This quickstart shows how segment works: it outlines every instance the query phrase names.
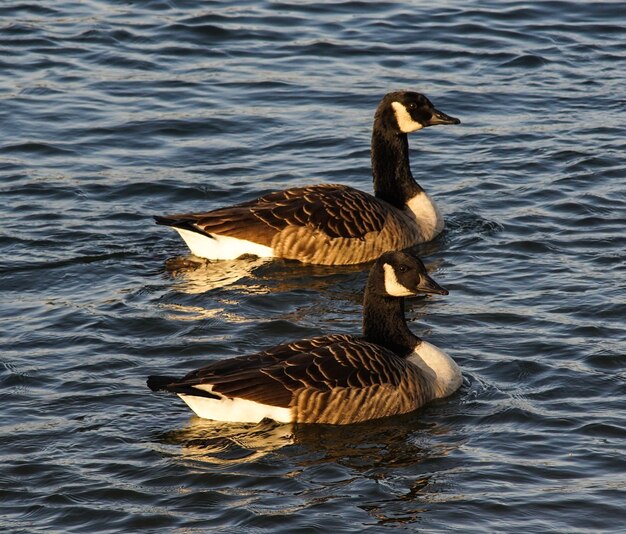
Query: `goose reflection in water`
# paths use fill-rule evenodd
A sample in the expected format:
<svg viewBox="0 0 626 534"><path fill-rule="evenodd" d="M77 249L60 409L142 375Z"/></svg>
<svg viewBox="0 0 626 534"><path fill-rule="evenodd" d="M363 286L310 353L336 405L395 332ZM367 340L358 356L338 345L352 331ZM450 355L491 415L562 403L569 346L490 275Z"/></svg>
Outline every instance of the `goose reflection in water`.
<svg viewBox="0 0 626 534"><path fill-rule="evenodd" d="M254 271L269 260L252 256L246 256L233 260L212 261L193 257L174 257L167 260L166 265L167 272L172 276L174 282L172 289L188 294L200 294L230 286L247 277L254 277Z"/></svg>
<svg viewBox="0 0 626 534"><path fill-rule="evenodd" d="M435 404L426 409L409 414L347 426L278 424L268 418L256 424L228 424L193 417L180 429L161 434L157 439L165 447L172 462L178 462L213 477L214 490L248 500L262 509L266 499L280 498L282 503L279 513L287 515L338 500L351 501L377 524L408 524L414 522L439 495L442 464L453 470L459 466L449 456L460 447L464 440L455 430L454 425L442 423L439 414L424 421L424 412L448 410ZM244 487L231 487L232 477L243 475L251 482ZM439 472L438 480L431 480L433 472ZM385 498L381 500L381 486L385 488Z"/></svg>
<svg viewBox="0 0 626 534"><path fill-rule="evenodd" d="M423 409L411 413L350 425L334 425L282 424L267 418L257 423L227 423L191 416L186 424L181 428L159 434L156 440L163 445L179 447L180 452L174 455L183 460L195 460L212 464L238 464L252 462L269 455L277 454L289 460L294 469L332 462L363 472L380 467L407 468L433 458L440 458L457 449L461 443L449 438L454 428L443 423L434 421L429 417L427 422L423 422ZM425 409L430 410L437 409L435 404Z"/></svg>
<svg viewBox="0 0 626 534"><path fill-rule="evenodd" d="M207 260L190 256L169 258L166 262L166 270L173 280L172 289L187 294L200 294L224 288L235 290L240 286L249 294L264 294L286 292L304 288L322 291L332 287L343 278L367 271L371 264L340 266L327 266L303 264L287 260L273 260L248 255L232 260ZM359 282L355 287L361 289L362 283Z"/></svg>

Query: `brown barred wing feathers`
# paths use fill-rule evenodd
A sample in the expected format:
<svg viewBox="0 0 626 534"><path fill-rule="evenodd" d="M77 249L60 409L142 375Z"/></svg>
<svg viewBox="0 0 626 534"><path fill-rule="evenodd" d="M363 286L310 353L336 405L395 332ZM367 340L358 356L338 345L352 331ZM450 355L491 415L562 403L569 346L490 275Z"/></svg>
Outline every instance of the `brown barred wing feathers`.
<svg viewBox="0 0 626 534"><path fill-rule="evenodd" d="M271 227L280 230L290 226L305 226L322 232L331 238L362 238L370 232L378 232L383 228L386 219L385 208L374 196L343 185L324 184L313 186L291 189L261 197L255 205L250 207L252 213Z"/></svg>
<svg viewBox="0 0 626 534"><path fill-rule="evenodd" d="M188 228L192 226L206 234L216 234L254 241L270 247L275 234L289 227L304 227L322 232L331 238L362 238L369 233L381 231L386 221L386 206L371 195L343 185L322 184L314 186L295 188L268 194L254 200L204 213L188 214L181 214L158 218L160 223Z"/></svg>
<svg viewBox="0 0 626 534"><path fill-rule="evenodd" d="M191 372L181 379L168 385L167 389L173 392L192 392L200 386L210 386L212 393L231 398L241 398L278 407L289 407L294 391L302 387L302 381L290 377L288 373L280 372L287 361L308 356L310 352L326 345L353 339L347 335L337 334L308 339L279 345L267 350L252 354L213 362L206 366Z"/></svg>

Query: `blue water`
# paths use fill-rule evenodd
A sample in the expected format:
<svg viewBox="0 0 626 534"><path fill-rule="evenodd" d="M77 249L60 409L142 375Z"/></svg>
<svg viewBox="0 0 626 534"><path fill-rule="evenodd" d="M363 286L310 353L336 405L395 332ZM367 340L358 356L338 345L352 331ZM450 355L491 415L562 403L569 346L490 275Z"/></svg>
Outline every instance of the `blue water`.
<svg viewBox="0 0 626 534"><path fill-rule="evenodd" d="M464 532L623 532L626 479L626 267L626 97L625 11L621 2L260 2L165 0L138 2L111 0L28 2L16 0L0 3L0 406L0 528L10 532ZM462 125L426 129L410 136L414 176L439 203L448 221L444 235L419 249L435 278L450 290L450 296L411 300L407 313L413 330L454 357L465 373L459 393L407 416L343 428L220 424L195 418L178 398L153 394L144 386L147 374L180 374L213 360L246 353L287 340L333 332L359 333L361 294L368 266L331 268L249 259L171 270L172 259L188 253L173 231L154 225L150 215L216 208L286 187L321 182L346 183L371 192L369 145L373 111L384 92L402 88L419 90Z"/></svg>

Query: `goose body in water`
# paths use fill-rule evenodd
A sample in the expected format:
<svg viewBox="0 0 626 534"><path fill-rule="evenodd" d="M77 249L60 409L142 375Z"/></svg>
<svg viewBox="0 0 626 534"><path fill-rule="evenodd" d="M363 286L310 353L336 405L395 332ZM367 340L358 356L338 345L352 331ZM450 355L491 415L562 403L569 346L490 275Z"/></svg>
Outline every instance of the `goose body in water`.
<svg viewBox="0 0 626 534"><path fill-rule="evenodd" d="M155 217L156 223L173 227L183 238L194 255L208 259L234 259L244 254L292 259L307 263L332 265L360 263L375 260L385 251L398 250L431 240L441 232L444 224L442 216L435 203L414 179L410 167L407 134L429 126L441 124L459 124L460 120L439 112L423 94L404 91L388 93L381 101L375 113L371 149L374 195L344 185L324 184L293 188L268 194L254 200L204 213L194 213Z"/></svg>
<svg viewBox="0 0 626 534"><path fill-rule="evenodd" d="M221 421L256 422L268 418L287 423L310 423L347 424L411 412L431 400L452 395L461 385L461 373L455 362L441 350L414 335L407 326L404 314L404 297L424 293L447 294L428 274L422 262L405 251L384 253L374 264L369 275L364 298L363 337L341 334L322 336L281 345L253 354L215 362L179 378L168 376L150 376L147 383L153 391L162 390L179 395L198 416Z"/></svg>

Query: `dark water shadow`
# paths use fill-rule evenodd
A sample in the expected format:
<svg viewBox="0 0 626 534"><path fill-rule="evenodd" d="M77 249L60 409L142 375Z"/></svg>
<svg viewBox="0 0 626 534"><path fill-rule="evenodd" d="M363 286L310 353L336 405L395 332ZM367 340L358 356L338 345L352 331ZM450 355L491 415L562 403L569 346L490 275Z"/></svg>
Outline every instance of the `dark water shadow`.
<svg viewBox="0 0 626 534"><path fill-rule="evenodd" d="M402 468L414 465L430 457L434 452L430 438L448 433L449 429L431 421L427 423L423 421L423 409L411 413L352 425L295 425L294 430L294 443L306 450L324 454L314 459L300 458L300 464L304 466L324 462L334 462L361 472L366 472L379 467L388 468ZM436 447L438 456L441 452L440 447Z"/></svg>

